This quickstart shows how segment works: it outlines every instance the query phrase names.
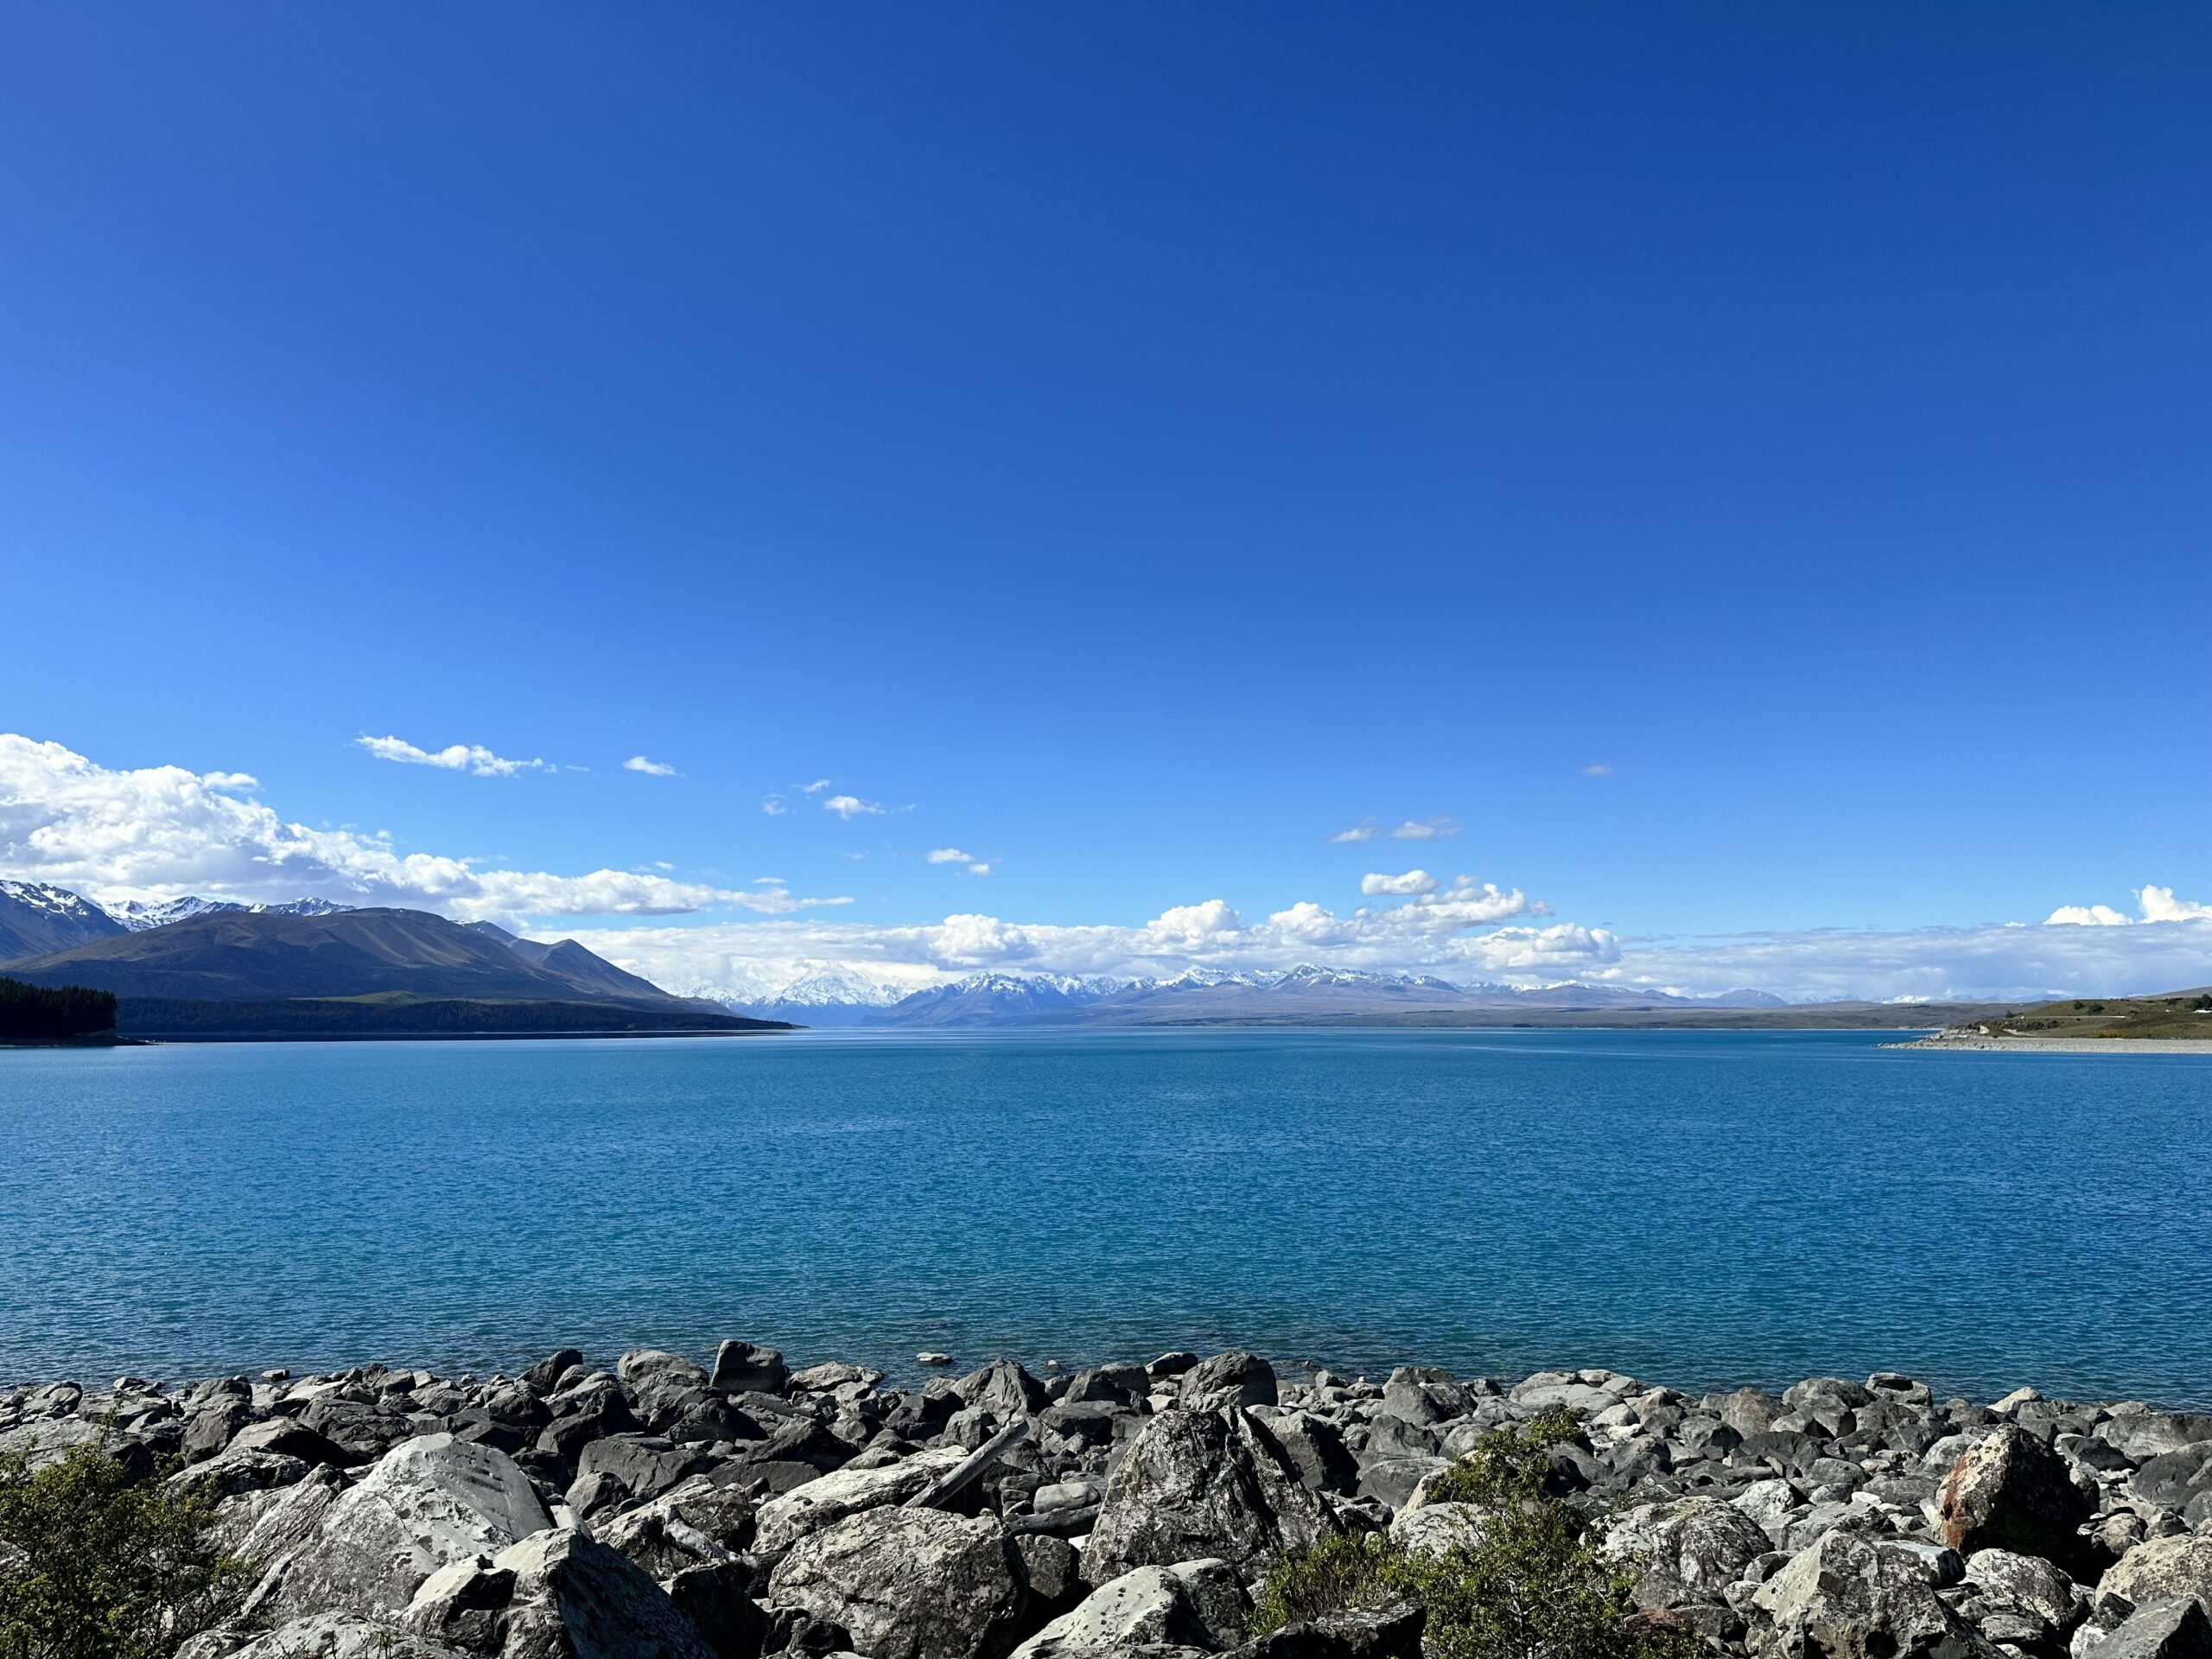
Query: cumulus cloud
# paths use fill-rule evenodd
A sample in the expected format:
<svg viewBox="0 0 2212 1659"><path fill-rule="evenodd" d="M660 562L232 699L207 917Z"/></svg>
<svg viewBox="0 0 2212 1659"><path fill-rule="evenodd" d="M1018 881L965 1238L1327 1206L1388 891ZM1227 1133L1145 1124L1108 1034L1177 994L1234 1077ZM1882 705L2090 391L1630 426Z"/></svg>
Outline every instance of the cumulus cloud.
<svg viewBox="0 0 2212 1659"><path fill-rule="evenodd" d="M1461 830L1454 819L1448 816L1440 816L1423 820L1409 820L1402 823L1390 832L1394 838L1408 840L1429 841L1457 836Z"/></svg>
<svg viewBox="0 0 2212 1659"><path fill-rule="evenodd" d="M760 810L768 816L782 816L789 810L781 796L772 793L764 798Z"/></svg>
<svg viewBox="0 0 2212 1659"><path fill-rule="evenodd" d="M2122 926L2130 925L2134 918L2110 906L2100 904L2089 906L2062 906L2054 910L2046 919L2046 925Z"/></svg>
<svg viewBox="0 0 2212 1659"><path fill-rule="evenodd" d="M2205 920L2212 918L2212 905L2177 900L2173 888L2146 886L2138 892L2139 902L2144 921L2147 923Z"/></svg>
<svg viewBox="0 0 2212 1659"><path fill-rule="evenodd" d="M482 861L399 850L388 836L291 823L251 796L252 779L231 771L198 773L175 766L110 770L56 743L0 734L0 874L70 887L101 900L168 899L190 893L251 901L319 896L347 903L424 908L463 919L520 924L534 917L659 916L735 907L768 915L850 901L849 898L803 899L781 890L732 891L650 873L601 869L575 875L487 868Z"/></svg>
<svg viewBox="0 0 2212 1659"><path fill-rule="evenodd" d="M1360 891L1364 896L1410 896L1434 892L1438 883L1425 870L1414 869L1398 875L1371 872L1362 878Z"/></svg>
<svg viewBox="0 0 2212 1659"><path fill-rule="evenodd" d="M444 770L461 771L480 777L509 777L525 772L558 770L541 759L508 760L481 746L456 744L432 752L391 735L378 737L364 734L353 741L378 759L398 763L426 766Z"/></svg>
<svg viewBox="0 0 2212 1659"><path fill-rule="evenodd" d="M860 816L875 816L883 814L886 809L880 804L865 801L850 794L838 794L827 798L821 803L825 810L836 814L848 822Z"/></svg>
<svg viewBox="0 0 2212 1659"><path fill-rule="evenodd" d="M831 779L821 778L802 785L797 785L802 794L810 797L831 787Z"/></svg>
<svg viewBox="0 0 2212 1659"><path fill-rule="evenodd" d="M2147 885L2136 891L2139 918L2103 904L2061 906L2046 917L2046 925L2122 926L2168 923L2212 919L2212 905L2177 899L2174 888Z"/></svg>
<svg viewBox="0 0 2212 1659"><path fill-rule="evenodd" d="M1582 775L1592 778L1599 778L1610 776L1614 769L1609 763L1594 763L1582 767Z"/></svg>
<svg viewBox="0 0 2212 1659"><path fill-rule="evenodd" d="M1374 839L1379 831L1373 820L1367 820L1335 833L1327 838L1330 842L1335 844L1366 842Z"/></svg>
<svg viewBox="0 0 2212 1659"><path fill-rule="evenodd" d="M673 777L680 774L673 766L654 761L642 754L629 757L622 764L623 769L655 777Z"/></svg>

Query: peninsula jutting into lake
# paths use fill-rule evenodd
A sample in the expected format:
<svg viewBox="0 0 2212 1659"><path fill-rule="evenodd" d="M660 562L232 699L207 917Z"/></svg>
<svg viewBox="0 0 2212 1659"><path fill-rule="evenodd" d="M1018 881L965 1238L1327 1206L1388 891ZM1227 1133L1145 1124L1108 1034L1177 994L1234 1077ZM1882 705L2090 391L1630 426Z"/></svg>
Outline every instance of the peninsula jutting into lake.
<svg viewBox="0 0 2212 1659"><path fill-rule="evenodd" d="M1245 1351L1033 1370L1005 1358L907 1382L836 1360L792 1369L775 1349L731 1339L699 1360L650 1348L599 1359L564 1348L513 1376L448 1376L387 1364L297 1377L286 1370L175 1384L53 1382L0 1395L0 1455L160 1462L167 1491L213 1503L215 1532L245 1567L232 1608L186 1644L190 1659L394 1655L404 1659L514 1659L551 1653L702 1659L855 1653L887 1659L1168 1659L1173 1656L1414 1659L1501 1616L1484 1594L1502 1547L1532 1511L1501 1509L1484 1485L1512 1456L1531 1471L1522 1503L1549 1516L1560 1588L1584 1560L1635 1630L1626 1650L1764 1655L2158 1656L2201 1653L2212 1587L2212 1418L2133 1402L2071 1403L2024 1387L1995 1402L1936 1399L1927 1385L1895 1373L1694 1394L1605 1370L1548 1371L1507 1382L1406 1364L1376 1380L1278 1364ZM1526 1606L1479 1627L1532 1637L1559 1616ZM1327 1561L1333 1589L1316 1589L1305 1568Z"/></svg>

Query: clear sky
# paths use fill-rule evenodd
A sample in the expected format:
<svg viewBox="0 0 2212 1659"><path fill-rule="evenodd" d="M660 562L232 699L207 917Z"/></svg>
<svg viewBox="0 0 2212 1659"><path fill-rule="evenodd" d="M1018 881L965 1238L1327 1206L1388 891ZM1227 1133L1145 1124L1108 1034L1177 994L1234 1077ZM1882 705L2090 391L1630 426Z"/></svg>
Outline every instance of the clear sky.
<svg viewBox="0 0 2212 1659"><path fill-rule="evenodd" d="M1460 973L1930 994L1973 975L1827 952L1807 930L1971 930L2084 906L2177 918L2096 946L2104 976L2212 981L2211 930L2181 919L2212 893L2212 11L2184 6L425 5L333 6L0 7L0 728L30 739L0 771L0 874L119 892L340 890L579 930L641 928L628 958L682 979L668 928L766 957L1095 968L1167 912L1221 900L1145 960L1325 957ZM365 737L548 766L410 764ZM1974 982L2033 988L2077 972L2036 959ZM267 822L342 840L269 860ZM1784 935L1792 969L1713 940ZM215 785L188 802L167 767L253 779ZM1351 922L1408 893L1426 917ZM1480 946L1499 925L1554 944Z"/></svg>

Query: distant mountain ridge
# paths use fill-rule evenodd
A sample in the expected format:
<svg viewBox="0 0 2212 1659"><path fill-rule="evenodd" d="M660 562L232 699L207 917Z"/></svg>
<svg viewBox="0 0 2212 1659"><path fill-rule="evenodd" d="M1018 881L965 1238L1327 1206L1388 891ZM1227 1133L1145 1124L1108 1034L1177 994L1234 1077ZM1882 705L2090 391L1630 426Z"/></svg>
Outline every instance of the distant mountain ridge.
<svg viewBox="0 0 2212 1659"><path fill-rule="evenodd" d="M839 985L816 975L769 997L723 1003L735 1013L821 1026L880 1028L950 1028L1062 1024L1160 1024L1313 1020L1330 1023L1370 1016L1513 1010L1676 1011L1785 1007L1785 1000L1762 991L1736 991L1700 998L1574 982L1535 989L1490 983L1460 984L1430 975L1376 972L1303 963L1287 969L1241 971L1193 967L1164 980L983 971L892 1001L838 995Z"/></svg>
<svg viewBox="0 0 2212 1659"><path fill-rule="evenodd" d="M121 900L104 905L69 889L45 884L0 880L0 962L61 950L124 932L137 932L213 913L269 913L310 917L334 914L353 907L311 896L279 904L253 904L190 896L164 900Z"/></svg>
<svg viewBox="0 0 2212 1659"><path fill-rule="evenodd" d="M225 901L181 900L131 910L129 921L67 889L12 882L0 885L0 958L10 976L39 985L84 985L130 997L191 1001L276 1001L393 996L545 1003L598 1002L696 1015L709 1010L609 963L574 941L525 941L491 924L462 925L426 912L386 907L350 907L315 899L250 906Z"/></svg>

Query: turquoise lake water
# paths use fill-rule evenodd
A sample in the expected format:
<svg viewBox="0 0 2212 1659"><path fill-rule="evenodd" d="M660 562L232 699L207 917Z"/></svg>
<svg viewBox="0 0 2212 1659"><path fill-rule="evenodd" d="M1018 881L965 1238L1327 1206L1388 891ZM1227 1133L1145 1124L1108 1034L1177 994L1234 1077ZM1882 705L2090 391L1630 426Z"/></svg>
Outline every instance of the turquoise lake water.
<svg viewBox="0 0 2212 1659"><path fill-rule="evenodd" d="M2212 1402L2212 1058L1896 1052L1866 1033L1205 1032L617 1041L238 1046L0 1052L0 1382L367 1363L509 1368L569 1341L601 1358L645 1344L698 1354L732 1334L912 1375L916 1349L1080 1362L1236 1344L1357 1372L1411 1358L1491 1375L1598 1363L1689 1388L1897 1369L1982 1397L2024 1383L2079 1396Z"/></svg>

